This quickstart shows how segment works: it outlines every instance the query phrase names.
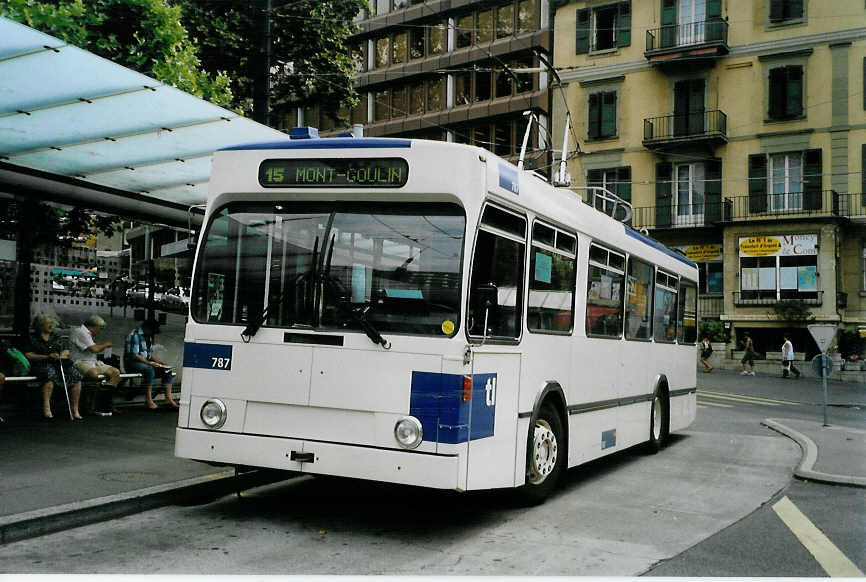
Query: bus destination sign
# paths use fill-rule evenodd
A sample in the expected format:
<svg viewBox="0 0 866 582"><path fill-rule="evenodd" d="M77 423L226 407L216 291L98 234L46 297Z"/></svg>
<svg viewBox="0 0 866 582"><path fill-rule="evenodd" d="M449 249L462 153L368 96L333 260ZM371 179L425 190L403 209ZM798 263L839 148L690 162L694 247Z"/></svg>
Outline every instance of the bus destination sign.
<svg viewBox="0 0 866 582"><path fill-rule="evenodd" d="M259 168L259 182L264 187L321 188L399 188L406 184L408 177L408 165L405 159L397 158L333 158L331 159L272 159L263 161Z"/></svg>

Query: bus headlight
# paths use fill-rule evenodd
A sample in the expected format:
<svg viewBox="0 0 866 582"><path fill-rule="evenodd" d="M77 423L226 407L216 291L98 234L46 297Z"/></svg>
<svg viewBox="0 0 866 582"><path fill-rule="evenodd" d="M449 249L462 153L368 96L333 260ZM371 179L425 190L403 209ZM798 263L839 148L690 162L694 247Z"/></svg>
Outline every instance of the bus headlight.
<svg viewBox="0 0 866 582"><path fill-rule="evenodd" d="M208 399L203 405L200 412L200 417L203 423L210 428L217 429L223 426L227 418L227 409L224 403L217 399Z"/></svg>
<svg viewBox="0 0 866 582"><path fill-rule="evenodd" d="M407 449L413 449L419 446L423 438L423 431L422 426L419 420L413 417L404 417L397 422L394 429L395 438L400 446Z"/></svg>

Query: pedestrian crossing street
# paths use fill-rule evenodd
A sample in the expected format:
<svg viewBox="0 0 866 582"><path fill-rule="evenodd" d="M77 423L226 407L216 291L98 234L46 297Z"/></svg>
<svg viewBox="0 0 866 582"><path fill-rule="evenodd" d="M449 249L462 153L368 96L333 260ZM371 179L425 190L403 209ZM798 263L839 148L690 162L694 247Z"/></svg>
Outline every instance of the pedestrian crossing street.
<svg viewBox="0 0 866 582"><path fill-rule="evenodd" d="M746 395L718 392L701 389L697 390L697 399L698 407L732 408L738 405L757 406L801 405L799 402L772 399Z"/></svg>

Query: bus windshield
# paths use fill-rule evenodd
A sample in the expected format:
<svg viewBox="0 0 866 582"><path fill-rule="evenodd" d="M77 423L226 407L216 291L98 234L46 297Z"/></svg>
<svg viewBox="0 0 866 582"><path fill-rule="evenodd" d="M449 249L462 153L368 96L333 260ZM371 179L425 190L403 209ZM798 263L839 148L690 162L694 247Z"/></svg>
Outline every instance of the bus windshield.
<svg viewBox="0 0 866 582"><path fill-rule="evenodd" d="M465 220L464 210L456 204L422 203L366 204L286 202L270 204L253 203L231 204L215 214L204 237L195 280L191 310L194 318L201 323L244 324L261 320L264 326L324 329L361 329L359 313L379 331L429 335L453 335L460 320L461 270Z"/></svg>

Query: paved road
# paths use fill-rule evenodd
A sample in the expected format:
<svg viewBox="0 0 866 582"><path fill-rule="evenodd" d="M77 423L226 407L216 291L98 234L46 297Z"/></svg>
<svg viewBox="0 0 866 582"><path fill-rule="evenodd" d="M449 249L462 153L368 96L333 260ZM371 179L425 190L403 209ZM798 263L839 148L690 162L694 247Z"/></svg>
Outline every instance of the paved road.
<svg viewBox="0 0 866 582"><path fill-rule="evenodd" d="M766 503L788 497L827 533L842 553L862 564L863 525L863 490L791 482L791 472L801 454L790 440L760 425L761 419L784 412L814 419L821 409L782 386L789 398L761 391L758 397L736 376L704 375L698 421L659 455L647 456L631 450L568 472L563 489L540 508L518 508L503 493L459 494L335 479L305 478L253 490L240 499L226 498L201 506L164 508L129 517L0 547L0 572L184 573L550 575L633 575L645 572L661 575L825 575L822 569ZM847 422L863 422L862 409L833 408ZM763 402L756 399L787 400L794 404Z"/></svg>

